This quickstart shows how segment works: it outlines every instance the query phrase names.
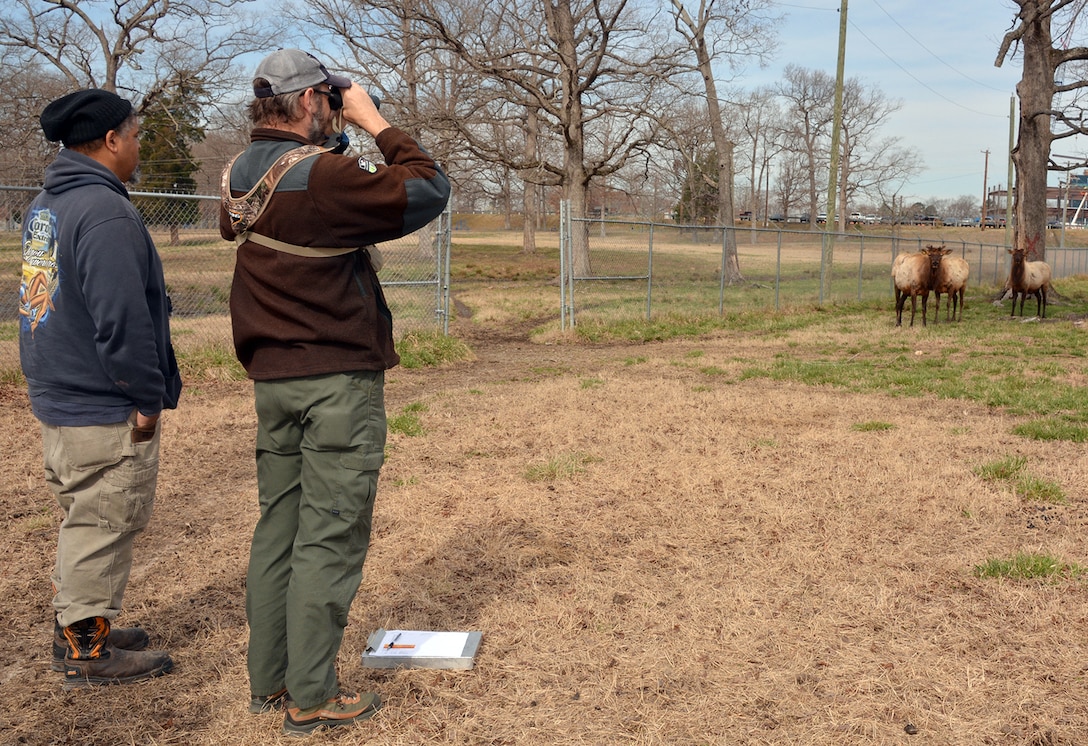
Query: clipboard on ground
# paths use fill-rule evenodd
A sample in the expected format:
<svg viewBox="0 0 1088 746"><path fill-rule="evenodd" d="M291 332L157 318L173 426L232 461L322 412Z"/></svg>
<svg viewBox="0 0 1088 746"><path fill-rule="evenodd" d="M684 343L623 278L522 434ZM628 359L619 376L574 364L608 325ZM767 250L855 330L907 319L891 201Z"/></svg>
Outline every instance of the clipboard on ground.
<svg viewBox="0 0 1088 746"><path fill-rule="evenodd" d="M440 669L472 669L482 637L481 631L461 632L453 631L401 630L387 630L379 628L368 637L367 645L362 655L363 668L417 668Z"/></svg>

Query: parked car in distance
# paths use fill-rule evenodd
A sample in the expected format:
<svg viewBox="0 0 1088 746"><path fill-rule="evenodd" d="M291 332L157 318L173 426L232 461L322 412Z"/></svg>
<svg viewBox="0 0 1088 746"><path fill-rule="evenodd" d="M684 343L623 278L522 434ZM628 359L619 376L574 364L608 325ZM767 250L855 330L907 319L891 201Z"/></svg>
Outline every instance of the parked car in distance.
<svg viewBox="0 0 1088 746"><path fill-rule="evenodd" d="M826 213L817 213L816 222L819 223L826 223L827 217Z"/></svg>
<svg viewBox="0 0 1088 746"><path fill-rule="evenodd" d="M772 222L785 222L786 218L781 214L772 214L769 219Z"/></svg>
<svg viewBox="0 0 1088 746"><path fill-rule="evenodd" d="M866 214L864 217L864 222L867 224L875 224L879 221L875 214Z"/></svg>
<svg viewBox="0 0 1088 746"><path fill-rule="evenodd" d="M971 227L977 222L968 217L964 217L959 219L959 224L958 222L959 227Z"/></svg>
<svg viewBox="0 0 1088 746"><path fill-rule="evenodd" d="M864 216L859 212L852 212L849 216L849 221L852 223L859 223L864 222Z"/></svg>

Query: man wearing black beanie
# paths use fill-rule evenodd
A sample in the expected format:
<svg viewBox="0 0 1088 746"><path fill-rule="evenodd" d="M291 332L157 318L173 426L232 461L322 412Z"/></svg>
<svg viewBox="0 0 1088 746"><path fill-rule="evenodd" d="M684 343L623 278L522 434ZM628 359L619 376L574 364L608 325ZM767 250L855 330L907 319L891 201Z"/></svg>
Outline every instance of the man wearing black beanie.
<svg viewBox="0 0 1088 746"><path fill-rule="evenodd" d="M52 668L65 674L65 689L142 680L171 671L174 662L165 651L146 650L150 639L144 629L111 627L120 610L131 567L133 539L147 524L152 511L157 480L161 411L177 406L181 382L170 338L169 304L159 255L123 184L134 174L139 158L138 122L131 104L110 91L91 89L74 92L47 105L39 119L45 138L65 146L45 172L44 188L30 206L24 219L22 280L20 288L20 355L33 413L41 424L46 479L63 512L53 577L55 624Z"/></svg>

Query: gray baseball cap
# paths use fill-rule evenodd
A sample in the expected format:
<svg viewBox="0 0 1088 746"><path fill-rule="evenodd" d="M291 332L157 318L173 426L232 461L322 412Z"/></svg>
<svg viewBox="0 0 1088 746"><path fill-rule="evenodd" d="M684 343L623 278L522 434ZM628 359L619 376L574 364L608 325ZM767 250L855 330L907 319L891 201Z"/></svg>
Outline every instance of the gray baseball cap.
<svg viewBox="0 0 1088 746"><path fill-rule="evenodd" d="M311 54L298 49L281 49L267 56L259 65L255 74L254 93L257 98L265 98L302 90L324 83L336 88L347 89L353 84L347 77L330 74L322 63ZM265 79L269 85L258 87L256 79Z"/></svg>

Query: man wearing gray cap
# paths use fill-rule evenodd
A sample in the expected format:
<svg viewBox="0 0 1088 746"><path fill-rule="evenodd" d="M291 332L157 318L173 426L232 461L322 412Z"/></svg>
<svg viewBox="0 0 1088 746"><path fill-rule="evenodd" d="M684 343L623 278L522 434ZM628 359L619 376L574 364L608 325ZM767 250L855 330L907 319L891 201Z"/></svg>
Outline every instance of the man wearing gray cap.
<svg viewBox="0 0 1088 746"><path fill-rule="evenodd" d="M256 462L261 516L253 534L247 578L248 660L252 712L285 709L283 733L296 736L369 718L381 706L378 694L356 694L341 690L336 664L350 607L360 585L386 437L383 372L397 364L391 317L377 274L379 258L371 244L407 235L439 216L448 201L449 183L443 171L415 140L383 119L372 96L347 78L331 74L310 53L286 48L264 58L256 72L249 114L254 126L250 146L224 170L221 234L239 245L230 301L235 350L253 383L257 413ZM324 146L347 122L372 136L386 163L380 164Z"/></svg>
<svg viewBox="0 0 1088 746"><path fill-rule="evenodd" d="M46 138L65 146L45 172L44 189L31 204L24 219L22 278L20 288L20 355L33 413L41 423L46 478L63 512L53 576L55 623L52 669L64 672L66 688L137 681L169 672L174 664L166 652L145 650L150 640L144 629L111 627L120 610L131 567L133 538L146 527L152 512L157 481L161 411L176 406L182 385L170 339L169 306L159 255L125 187L139 160L138 120L130 103L110 91L91 89L74 92L47 105L39 120Z"/></svg>

